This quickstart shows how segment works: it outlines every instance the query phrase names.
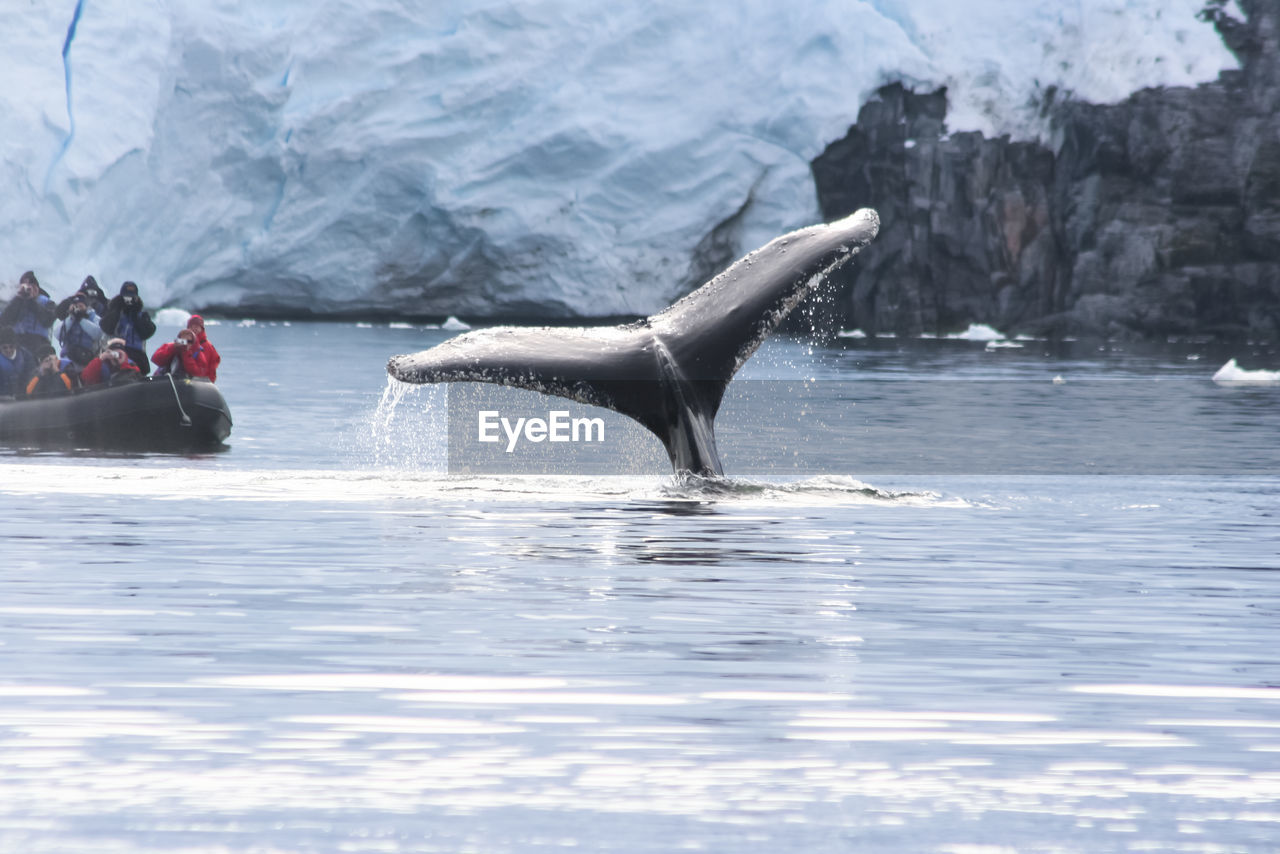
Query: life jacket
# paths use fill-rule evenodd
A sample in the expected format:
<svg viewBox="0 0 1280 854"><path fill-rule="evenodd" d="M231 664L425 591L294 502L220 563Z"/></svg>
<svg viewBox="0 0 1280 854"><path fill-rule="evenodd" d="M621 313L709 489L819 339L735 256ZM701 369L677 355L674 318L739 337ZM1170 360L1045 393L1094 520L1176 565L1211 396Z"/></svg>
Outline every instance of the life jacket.
<svg viewBox="0 0 1280 854"><path fill-rule="evenodd" d="M82 325L82 318L73 318L65 322L59 331L59 339L63 346L61 355L69 359L78 366L85 366L95 357L98 339L91 335Z"/></svg>
<svg viewBox="0 0 1280 854"><path fill-rule="evenodd" d="M146 349L146 341L135 330L134 318L125 311L121 310L114 334L124 340L127 347L139 350L145 353Z"/></svg>
<svg viewBox="0 0 1280 854"><path fill-rule="evenodd" d="M21 350L17 350L12 361L0 353L0 395L17 396L23 388L22 381L30 369L30 358Z"/></svg>
<svg viewBox="0 0 1280 854"><path fill-rule="evenodd" d="M65 373L60 372L55 375L42 375L38 374L31 379L26 388L26 392L29 396L37 393L36 389L46 383L52 382L54 377L62 381L69 393L72 389L72 382ZM51 392L56 391L56 385L49 391Z"/></svg>
<svg viewBox="0 0 1280 854"><path fill-rule="evenodd" d="M38 294L35 298L30 300L23 306L23 310L19 319L13 326L14 331L19 335L32 335L44 337L47 341L49 336L52 324L44 325L40 322L37 307L51 302L50 298L42 294Z"/></svg>

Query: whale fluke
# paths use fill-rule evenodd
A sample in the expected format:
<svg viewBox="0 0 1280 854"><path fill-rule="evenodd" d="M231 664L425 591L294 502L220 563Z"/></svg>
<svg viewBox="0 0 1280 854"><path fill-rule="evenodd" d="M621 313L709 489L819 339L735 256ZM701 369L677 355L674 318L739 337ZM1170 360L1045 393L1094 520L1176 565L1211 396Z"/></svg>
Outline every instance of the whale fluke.
<svg viewBox="0 0 1280 854"><path fill-rule="evenodd" d="M879 217L872 209L862 209L844 219L791 232L746 255L709 282L657 314L629 324L607 327L497 327L468 332L423 352L390 358L386 369L395 379L412 383L472 381L519 387L613 409L638 421L662 440L675 470L704 475L724 474L715 444L714 419L729 381L787 314L821 282L823 276L849 259L878 234Z"/></svg>

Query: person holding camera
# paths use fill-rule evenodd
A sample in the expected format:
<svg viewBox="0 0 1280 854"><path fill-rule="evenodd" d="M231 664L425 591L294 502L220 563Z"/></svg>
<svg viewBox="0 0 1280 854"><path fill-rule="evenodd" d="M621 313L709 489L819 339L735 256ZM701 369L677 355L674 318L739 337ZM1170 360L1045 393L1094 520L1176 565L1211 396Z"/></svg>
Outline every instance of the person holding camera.
<svg viewBox="0 0 1280 854"><path fill-rule="evenodd" d="M11 327L17 336L17 344L32 353L41 345L50 346L50 335L56 312L56 305L40 286L33 271L27 271L22 274L16 296L0 314L0 327Z"/></svg>
<svg viewBox="0 0 1280 854"><path fill-rule="evenodd" d="M152 361L158 366L153 376L161 376L171 373L175 378L192 377L209 378L209 369L206 355L195 334L190 328L184 328L179 330L174 341L160 345L152 356Z"/></svg>
<svg viewBox="0 0 1280 854"><path fill-rule="evenodd" d="M63 321L68 317L73 301L78 298L83 298L88 306L90 319L99 323L106 312L108 302L106 298L92 275L87 275L75 294L64 299L58 303L56 310L56 318Z"/></svg>
<svg viewBox="0 0 1280 854"><path fill-rule="evenodd" d="M57 339L61 346L61 356L69 361L78 375L95 356L106 337L96 322L92 318L87 299L83 293L78 293L70 298L69 309L66 317L59 329Z"/></svg>
<svg viewBox="0 0 1280 854"><path fill-rule="evenodd" d="M210 381L216 383L217 369L220 364L221 358L217 350L207 336L203 317L197 314L192 314L188 319L187 328L195 334L196 340L202 350Z"/></svg>
<svg viewBox="0 0 1280 854"><path fill-rule="evenodd" d="M117 338L109 341L106 347L97 357L90 361L81 374L81 382L83 386L108 385L121 381L142 380L141 371L128 355L124 341Z"/></svg>
<svg viewBox="0 0 1280 854"><path fill-rule="evenodd" d="M118 337L124 340L125 350L134 365L147 365L146 341L156 332L156 327L148 312L144 310L138 287L133 281L125 281L118 295L112 298L99 326L105 335Z"/></svg>
<svg viewBox="0 0 1280 854"><path fill-rule="evenodd" d="M60 359L52 345L46 341L35 353L38 364L37 372L29 381L26 388L27 397L41 397L69 395L75 384L62 367Z"/></svg>

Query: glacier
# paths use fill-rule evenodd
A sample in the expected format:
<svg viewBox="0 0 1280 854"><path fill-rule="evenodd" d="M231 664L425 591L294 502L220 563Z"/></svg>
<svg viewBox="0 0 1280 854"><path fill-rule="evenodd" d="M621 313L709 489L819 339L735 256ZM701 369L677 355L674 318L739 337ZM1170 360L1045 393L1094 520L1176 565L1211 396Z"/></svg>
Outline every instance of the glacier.
<svg viewBox="0 0 1280 854"><path fill-rule="evenodd" d="M828 0L691 4L666 0L594 5L576 0L403 2L399 0L11 0L0 44L8 61L0 94L1 163L6 191L0 202L0 298L10 296L23 269L34 269L53 296L66 295L90 272L112 294L125 278L138 282L149 305L310 316L598 317L651 314L695 286L721 263L819 217L810 162L853 123L862 104L887 82L949 90L948 130L1043 139L1037 103L1049 86L1095 102L1113 102L1144 86L1198 84L1237 64L1211 26L1195 18L1204 0L1081 0L1058 8L1012 0Z"/></svg>

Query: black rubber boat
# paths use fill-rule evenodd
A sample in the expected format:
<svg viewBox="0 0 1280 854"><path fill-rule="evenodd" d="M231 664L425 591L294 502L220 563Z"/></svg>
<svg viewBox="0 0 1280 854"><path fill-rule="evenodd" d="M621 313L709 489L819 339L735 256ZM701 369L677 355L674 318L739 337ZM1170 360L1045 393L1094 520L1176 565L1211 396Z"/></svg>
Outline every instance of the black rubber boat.
<svg viewBox="0 0 1280 854"><path fill-rule="evenodd" d="M214 384L204 379L175 379L167 375L106 387L91 387L63 397L0 400L0 444L15 447L174 452L218 449L230 433L232 422L227 402Z"/></svg>

